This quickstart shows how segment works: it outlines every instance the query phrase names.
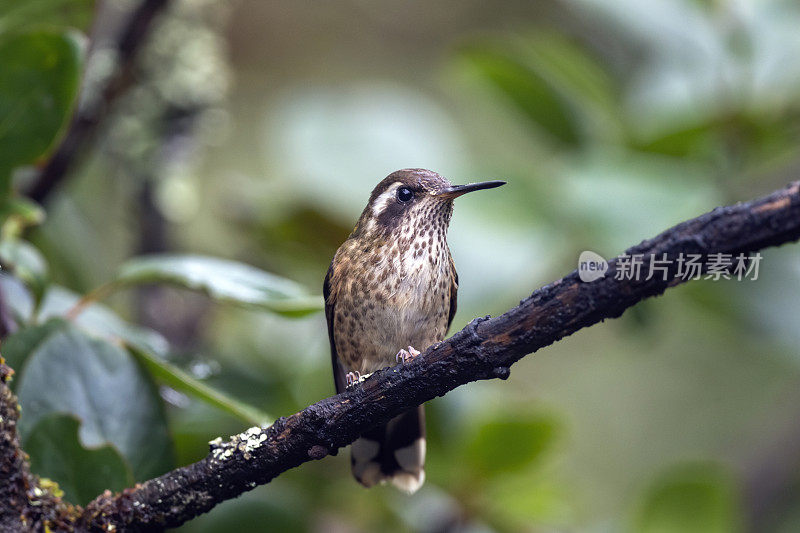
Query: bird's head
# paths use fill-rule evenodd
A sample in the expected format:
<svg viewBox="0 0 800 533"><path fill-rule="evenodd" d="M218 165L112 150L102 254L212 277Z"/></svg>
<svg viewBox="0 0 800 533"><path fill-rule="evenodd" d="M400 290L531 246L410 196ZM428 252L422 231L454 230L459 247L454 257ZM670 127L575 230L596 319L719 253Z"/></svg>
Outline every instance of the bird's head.
<svg viewBox="0 0 800 533"><path fill-rule="evenodd" d="M394 172L381 181L374 189L353 234L359 234L364 232L388 234L398 231L419 232L435 229L446 231L452 212L452 205L455 198L470 192L497 187L505 184L505 181L488 181L463 185L452 185L447 179L432 171L423 169L402 169Z"/></svg>

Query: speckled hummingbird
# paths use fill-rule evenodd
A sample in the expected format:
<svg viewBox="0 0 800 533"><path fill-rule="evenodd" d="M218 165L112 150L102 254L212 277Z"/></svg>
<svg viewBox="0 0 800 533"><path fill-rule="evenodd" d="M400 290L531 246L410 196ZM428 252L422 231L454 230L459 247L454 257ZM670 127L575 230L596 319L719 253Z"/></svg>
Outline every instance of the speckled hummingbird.
<svg viewBox="0 0 800 533"><path fill-rule="evenodd" d="M359 382L372 372L396 363L407 363L430 345L443 340L456 311L458 279L446 238L455 198L469 192L501 186L504 181L491 181L455 186L437 173L422 169L404 169L392 173L375 187L353 231L336 253L328 270L324 284L325 307L331 350L334 379L337 393ZM386 424L368 431L351 445L351 465L354 478L366 487L389 481L401 490L412 494L424 483L425 437L424 408L420 406L396 416Z"/></svg>

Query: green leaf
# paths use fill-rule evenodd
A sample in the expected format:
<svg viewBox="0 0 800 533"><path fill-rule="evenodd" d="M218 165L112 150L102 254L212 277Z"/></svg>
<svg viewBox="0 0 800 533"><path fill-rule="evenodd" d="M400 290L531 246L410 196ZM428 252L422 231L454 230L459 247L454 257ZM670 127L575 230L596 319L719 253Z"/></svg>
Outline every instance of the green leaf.
<svg viewBox="0 0 800 533"><path fill-rule="evenodd" d="M546 81L567 104L579 125L576 130L587 133L596 138L602 138L606 143L622 135L623 127L620 120L619 89L601 62L594 57L583 47L559 33L541 31L528 38L520 39L514 42L519 57L526 67Z"/></svg>
<svg viewBox="0 0 800 533"><path fill-rule="evenodd" d="M632 134L629 142L632 148L642 151L670 156L687 158L713 155L718 148L714 129L720 126L713 120L686 125L675 126L645 138L641 135Z"/></svg>
<svg viewBox="0 0 800 533"><path fill-rule="evenodd" d="M637 517L634 530L638 533L727 533L743 530L738 508L737 496L734 483L730 474L719 466L711 464L696 464L676 467L661 476L647 493Z"/></svg>
<svg viewBox="0 0 800 533"><path fill-rule="evenodd" d="M85 330L113 342L123 341L140 349L163 356L169 352L169 343L161 334L151 329L126 322L107 307L97 302L86 307L72 322ZM51 318L63 317L80 299L79 295L57 285L49 285L35 317L34 312L35 303L33 297L20 280L12 276L0 274L0 286L7 298L8 305L18 322L28 324L35 320L43 322ZM5 351L8 340L3 345ZM24 332L28 328L24 328L19 334Z"/></svg>
<svg viewBox="0 0 800 533"><path fill-rule="evenodd" d="M0 64L2 68L0 79L0 194L7 192L10 187L11 173L16 166L33 163L47 153L70 116L78 92L83 54L76 35L66 30L58 31L37 31L16 35L0 40Z"/></svg>
<svg viewBox="0 0 800 533"><path fill-rule="evenodd" d="M168 362L154 355L132 347L130 350L150 373L159 381L177 390L195 397L204 402L232 415L249 424L256 425L271 424L272 417L256 408L236 400L195 378Z"/></svg>
<svg viewBox="0 0 800 533"><path fill-rule="evenodd" d="M45 211L40 205L26 198L16 197L7 197L0 200L0 228L2 237L17 237L23 229L41 224L45 218Z"/></svg>
<svg viewBox="0 0 800 533"><path fill-rule="evenodd" d="M119 346L100 339L90 337L70 323L58 320L59 327L48 324L40 327L49 329L46 333L39 335L31 353L25 356L26 362L18 371L20 375L17 389L19 400L24 412L19 425L20 433L25 439L41 419L53 413L69 413L81 419L80 437L84 445L92 447L112 443L128 461L137 480L146 479L159 475L173 465L172 448L161 403L155 386L128 352Z"/></svg>
<svg viewBox="0 0 800 533"><path fill-rule="evenodd" d="M50 336L59 331L63 328L63 322L56 320L52 320L38 326L30 327L23 327L3 341L2 346L2 353L9 366L15 369L19 372L23 367L29 356L37 351L40 345L47 340Z"/></svg>
<svg viewBox="0 0 800 533"><path fill-rule="evenodd" d="M538 72L531 69L518 58L499 47L479 46L472 46L461 50L460 57L463 63L477 75L496 89L510 101L527 119L561 143L572 146L579 144L581 139L580 129L573 111L560 93Z"/></svg>
<svg viewBox="0 0 800 533"><path fill-rule="evenodd" d="M25 451L30 455L31 472L57 482L67 501L80 505L85 505L105 490L118 491L132 485L134 481L130 469L116 449L108 445L85 449L80 443L78 433L80 424L79 420L71 416L60 414L51 414L40 419L23 443Z"/></svg>
<svg viewBox="0 0 800 533"><path fill-rule="evenodd" d="M0 271L0 290L2 290L7 305L15 321L20 324L25 324L30 322L34 306L34 299L29 290L22 281L15 277L4 272ZM5 344L3 344L3 351L5 351Z"/></svg>
<svg viewBox="0 0 800 533"><path fill-rule="evenodd" d="M48 283L48 270L46 261L37 248L26 241L14 238L0 240L0 264L5 271L10 271L18 278L25 283L38 298L42 296Z"/></svg>
<svg viewBox="0 0 800 533"><path fill-rule="evenodd" d="M321 296L311 296L297 283L242 263L210 257L190 255L155 255L135 258L123 265L115 282L123 284L168 283L194 290L200 291L217 300L262 309L289 316L300 316L323 309L324 304Z"/></svg>
<svg viewBox="0 0 800 533"><path fill-rule="evenodd" d="M574 102L587 101L612 112L618 110L618 90L613 80L601 63L576 42L559 33L539 31L530 38L520 40L519 44L520 52L528 65L550 81L550 83Z"/></svg>
<svg viewBox="0 0 800 533"><path fill-rule="evenodd" d="M128 344L149 352L164 355L169 351L169 343L161 334L151 329L127 322L107 307L98 303L93 303L84 309L73 321L77 325L93 334L115 342L121 340ZM62 317L80 301L79 295L60 286L51 286L44 297L39 314L40 321L55 317Z"/></svg>
<svg viewBox="0 0 800 533"><path fill-rule="evenodd" d="M554 418L542 415L527 415L512 419L491 420L481 425L473 439L468 443L465 451L467 464L474 473L484 476L495 476L522 469L540 460L553 443L558 429L557 423Z"/></svg>
<svg viewBox="0 0 800 533"><path fill-rule="evenodd" d="M619 117L619 89L602 62L593 57L583 46L559 33L538 31L531 36L519 36L486 42L476 42L462 48L457 56L457 62L466 72L497 90L520 114L541 130L568 147L582 145L590 138L602 138L606 142L623 137L624 128Z"/></svg>
<svg viewBox="0 0 800 533"><path fill-rule="evenodd" d="M488 515L500 520L499 526L506 522L506 526L496 529L518 531L533 523L552 526L541 530L562 531L570 530L570 524L575 524L574 494L566 487L559 486L552 476L532 474L527 470L515 473L508 473L495 479L495 483L489 486L484 497L488 507Z"/></svg>

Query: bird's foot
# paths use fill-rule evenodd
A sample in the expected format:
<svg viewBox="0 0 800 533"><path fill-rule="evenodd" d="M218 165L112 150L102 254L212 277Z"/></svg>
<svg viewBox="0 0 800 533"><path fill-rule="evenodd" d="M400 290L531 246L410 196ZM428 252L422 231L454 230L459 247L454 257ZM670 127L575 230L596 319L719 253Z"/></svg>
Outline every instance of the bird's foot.
<svg viewBox="0 0 800 533"><path fill-rule="evenodd" d="M360 372L356 371L354 372L350 372L345 375L347 389L351 387L355 384L361 382L361 377Z"/></svg>
<svg viewBox="0 0 800 533"><path fill-rule="evenodd" d="M396 360L398 363L405 364L411 361L422 353L411 346L408 346L408 350L402 349L396 354Z"/></svg>
<svg viewBox="0 0 800 533"><path fill-rule="evenodd" d="M357 371L353 371L346 374L345 378L346 380L346 387L349 388L363 381L371 375L371 373L363 374Z"/></svg>

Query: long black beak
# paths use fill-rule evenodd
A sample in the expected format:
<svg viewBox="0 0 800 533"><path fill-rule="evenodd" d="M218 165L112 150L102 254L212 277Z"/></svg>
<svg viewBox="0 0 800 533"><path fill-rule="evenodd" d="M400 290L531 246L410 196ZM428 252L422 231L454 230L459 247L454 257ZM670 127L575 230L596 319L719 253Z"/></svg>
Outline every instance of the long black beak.
<svg viewBox="0 0 800 533"><path fill-rule="evenodd" d="M436 196L451 199L453 199L467 193L480 190L495 188L506 184L506 181L494 180L492 181L488 181L462 185L453 185L437 193Z"/></svg>

